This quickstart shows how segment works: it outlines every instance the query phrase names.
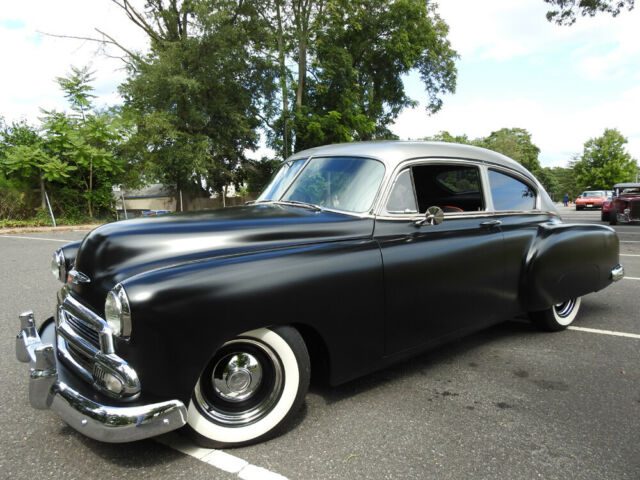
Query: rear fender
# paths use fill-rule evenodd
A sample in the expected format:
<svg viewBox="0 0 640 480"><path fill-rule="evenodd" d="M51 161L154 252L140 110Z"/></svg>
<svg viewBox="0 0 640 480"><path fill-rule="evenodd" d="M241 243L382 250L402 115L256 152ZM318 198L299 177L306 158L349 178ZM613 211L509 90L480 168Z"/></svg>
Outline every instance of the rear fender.
<svg viewBox="0 0 640 480"><path fill-rule="evenodd" d="M536 237L527 254L520 284L520 297L524 311L537 311L546 309L555 304L602 289L612 283L611 270L619 264L619 241L614 229L603 225L589 224L556 224L546 223L539 226Z"/></svg>

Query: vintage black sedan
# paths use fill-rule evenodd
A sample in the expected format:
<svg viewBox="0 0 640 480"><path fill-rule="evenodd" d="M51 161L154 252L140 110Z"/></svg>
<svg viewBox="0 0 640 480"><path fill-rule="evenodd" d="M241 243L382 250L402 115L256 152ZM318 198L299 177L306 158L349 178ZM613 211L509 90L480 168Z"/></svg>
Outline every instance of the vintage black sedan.
<svg viewBox="0 0 640 480"><path fill-rule="evenodd" d="M607 225L564 224L540 183L521 165L497 153L469 146L418 142L375 142L334 145L299 152L287 160L256 202L240 207L120 221L96 228L81 241L59 249L53 256L52 271L63 284L54 314L37 329L32 312L24 312L16 346L18 359L30 363L30 400L33 407L53 409L66 423L89 437L108 442L127 442L185 427L204 446L229 447L260 441L282 430L303 403L312 371L335 385L379 369L460 336L526 313L543 330L563 330L576 319L582 295L602 289L623 276L617 234Z"/></svg>

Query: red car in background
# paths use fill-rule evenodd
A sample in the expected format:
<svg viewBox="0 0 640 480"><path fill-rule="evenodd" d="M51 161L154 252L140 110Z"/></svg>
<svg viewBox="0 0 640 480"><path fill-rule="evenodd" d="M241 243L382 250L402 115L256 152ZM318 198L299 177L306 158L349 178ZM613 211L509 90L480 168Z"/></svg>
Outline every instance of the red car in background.
<svg viewBox="0 0 640 480"><path fill-rule="evenodd" d="M604 191L585 191L575 200L575 204L576 210L581 210L586 208L591 209L601 209L603 204L607 199L607 193Z"/></svg>
<svg viewBox="0 0 640 480"><path fill-rule="evenodd" d="M614 185L612 199L603 204L601 217L603 221L609 220L610 225L615 225L618 223L640 222L640 183L622 183Z"/></svg>

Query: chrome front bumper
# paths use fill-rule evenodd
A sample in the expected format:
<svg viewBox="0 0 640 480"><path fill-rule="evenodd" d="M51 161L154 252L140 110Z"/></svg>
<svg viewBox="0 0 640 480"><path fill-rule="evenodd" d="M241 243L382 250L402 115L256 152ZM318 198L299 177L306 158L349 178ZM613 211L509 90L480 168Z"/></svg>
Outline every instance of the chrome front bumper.
<svg viewBox="0 0 640 480"><path fill-rule="evenodd" d="M112 406L103 404L96 400L100 395L92 391L81 393L91 387L83 385L81 380L75 379L65 366L57 361L54 348L55 340L55 327L52 318L43 324L40 334L36 330L33 312L26 312L20 315L21 329L16 339L16 355L18 360L30 364L29 375L29 399L32 406L37 409L51 409L69 425L84 435L100 441L117 443L134 441L162 434L186 425L187 409L179 399L149 404L135 404L128 406ZM42 341L40 335L45 339L49 344Z"/></svg>

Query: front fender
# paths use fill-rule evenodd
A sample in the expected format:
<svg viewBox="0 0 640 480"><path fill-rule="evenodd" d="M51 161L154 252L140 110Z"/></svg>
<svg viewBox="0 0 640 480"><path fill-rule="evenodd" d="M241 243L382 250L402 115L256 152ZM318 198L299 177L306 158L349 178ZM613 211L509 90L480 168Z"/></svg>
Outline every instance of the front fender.
<svg viewBox="0 0 640 480"><path fill-rule="evenodd" d="M123 282L131 303L132 333L130 341L118 345L118 349L139 374L143 390L158 395L172 395L186 401L200 373L220 345L245 331L275 325L301 324L309 326L320 335L328 347L331 363L343 366L339 371L343 376L355 376L358 368L364 369L369 362L380 357L383 351L383 322L384 302L381 259L377 245L372 240L351 240L233 256L160 269L135 276Z"/></svg>
<svg viewBox="0 0 640 480"><path fill-rule="evenodd" d="M572 298L602 289L612 283L611 270L619 264L619 240L614 230L608 226L593 224L577 224L547 223L540 226L525 258L520 285L520 297L524 311L534 311L543 310Z"/></svg>

